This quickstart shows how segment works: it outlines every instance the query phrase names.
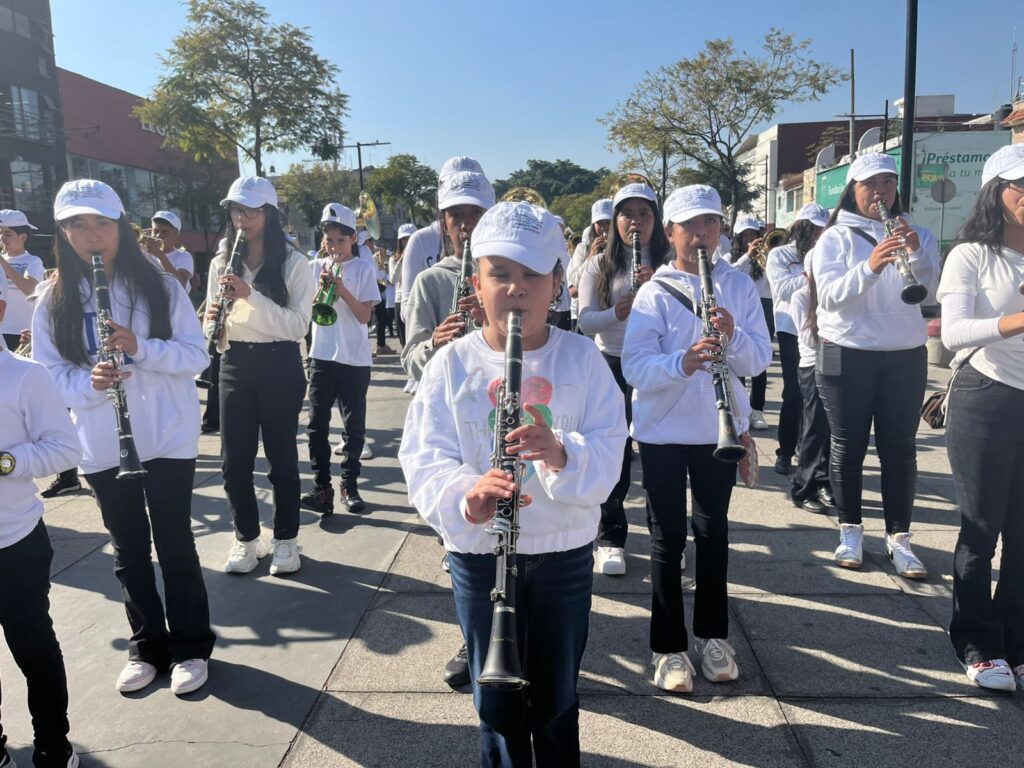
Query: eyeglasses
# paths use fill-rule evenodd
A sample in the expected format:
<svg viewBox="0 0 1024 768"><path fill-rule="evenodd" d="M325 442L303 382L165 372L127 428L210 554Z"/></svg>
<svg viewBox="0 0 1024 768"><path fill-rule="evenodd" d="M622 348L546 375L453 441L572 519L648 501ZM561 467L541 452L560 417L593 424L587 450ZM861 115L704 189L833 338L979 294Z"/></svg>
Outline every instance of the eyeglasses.
<svg viewBox="0 0 1024 768"><path fill-rule="evenodd" d="M231 218L240 218L253 219L259 216L263 208L251 208L232 204L228 206L228 213Z"/></svg>

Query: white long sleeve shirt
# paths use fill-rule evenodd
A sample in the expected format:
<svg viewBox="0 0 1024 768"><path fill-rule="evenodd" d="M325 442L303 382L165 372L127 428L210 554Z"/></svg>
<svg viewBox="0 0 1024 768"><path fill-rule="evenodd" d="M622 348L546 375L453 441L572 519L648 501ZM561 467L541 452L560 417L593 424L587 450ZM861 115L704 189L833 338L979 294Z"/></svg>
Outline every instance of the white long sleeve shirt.
<svg viewBox="0 0 1024 768"><path fill-rule="evenodd" d="M287 304L283 306L261 293L254 284L255 273L243 264L241 276L253 289L247 298L235 300L227 315L224 332L218 344L218 351L222 353L228 349L232 341L262 343L281 341L299 341L305 337L311 319L313 299L317 290L309 260L290 249L284 268L285 283L287 291ZM218 300L220 278L225 273L227 257L226 244L222 239L220 253L210 262L207 298L208 306Z"/></svg>
<svg viewBox="0 0 1024 768"><path fill-rule="evenodd" d="M13 281L0 274L0 282L6 283L6 289L0 297L7 302L6 310L0 323L0 334L18 334L31 326L32 305L29 299L30 294L23 293ZM38 283L45 279L45 269L41 258L26 252L14 257L0 257L6 259L13 269L24 277L32 278Z"/></svg>
<svg viewBox="0 0 1024 768"><path fill-rule="evenodd" d="M795 244L784 244L769 251L766 262L766 272L771 291L776 331L798 335L799 326L794 325L789 309L789 303L794 292L806 283L803 261L800 257Z"/></svg>
<svg viewBox="0 0 1024 768"><path fill-rule="evenodd" d="M130 327L138 339L138 352L126 360L123 369L133 374L123 381L137 451L142 461L158 458L193 458L197 457L200 426L199 402L194 377L209 365L206 343L194 308L178 279L163 272L162 278L170 296L171 339L149 338L149 317L144 304L137 306L133 317L127 289L119 278L111 281L112 316L115 323ZM63 405L70 409L83 453L81 468L88 474L112 468L119 464L119 446L114 407L106 392L93 389L91 381L91 369L97 358L98 346L95 293L84 279L81 285L84 316L83 328L86 350L91 362L89 366L74 365L62 357L54 344L51 323L52 284L47 285L37 302L32 324L33 358L48 368L63 399Z"/></svg>
<svg viewBox="0 0 1024 768"><path fill-rule="evenodd" d="M876 274L869 268L868 261L874 246L850 227L858 228L881 243L885 236L882 223L845 211L840 211L835 225L826 229L817 242L811 256L818 297L817 319L820 338L845 347L865 350L884 351L911 349L923 345L927 339L926 323L918 305L905 304L899 297L904 283L894 264ZM935 296L939 275L939 254L934 236L926 228L913 226L920 239L920 250L908 253L910 266L918 282L927 287L930 295Z"/></svg>
<svg viewBox="0 0 1024 768"><path fill-rule="evenodd" d="M804 368L813 367L816 363L816 347L811 330L805 327L808 314L810 295L809 285L805 277L803 286L794 291L790 298L788 305L790 320L798 330L797 336L798 340L799 356L798 368Z"/></svg>
<svg viewBox="0 0 1024 768"><path fill-rule="evenodd" d="M589 259L580 271L578 287L578 322L581 333L593 337L598 348L605 354L621 358L626 329L627 320L619 320L616 315L615 305L619 298L631 291L632 277L631 268L615 274L612 280L611 293L611 306L606 308L602 306L598 294L599 268L606 255L602 254ZM651 266L649 247L643 247L641 253L641 263L645 266Z"/></svg>
<svg viewBox="0 0 1024 768"><path fill-rule="evenodd" d="M526 554L565 551L588 544L596 537L601 505L615 484L627 433L620 391L608 366L589 339L551 327L547 343L540 349L524 353L522 402L534 404L546 415L556 436L564 445L568 460L561 472L548 471L538 462L530 462L522 491L533 498L532 504L521 509L518 550ZM441 348L426 369L407 416L399 457L408 485L410 502L443 539L447 550L468 553L490 553L494 538L464 517L465 495L490 468L494 437L495 391L504 373L504 352L491 349L478 331Z"/></svg>
<svg viewBox="0 0 1024 768"><path fill-rule="evenodd" d="M19 357L0 349L0 379L4 387L4 395L0 400L0 451L9 452L15 457L16 464L13 473L0 477L0 550L13 545L32 532L44 512L44 505L37 496L34 479L66 470L77 465L81 457L81 449L77 435L52 378L43 365Z"/></svg>
<svg viewBox="0 0 1024 768"><path fill-rule="evenodd" d="M699 276L678 270L673 263L658 268L653 280L640 287L627 324L622 360L623 376L634 388L632 404L632 436L639 441L656 444L704 445L717 443L719 428L713 379L709 371L699 370L688 376L683 372L683 358L687 350L704 336L703 321L656 281L665 280L690 299L695 309L700 307L701 291ZM730 312L735 320L735 333L727 348L734 418L738 432L747 432L751 410L748 398L739 376L756 376L768 367L772 357L771 343L759 296L752 280L716 256L713 262L712 275L716 303Z"/></svg>
<svg viewBox="0 0 1024 768"><path fill-rule="evenodd" d="M401 273L401 283L403 287L403 297L411 296L415 281L419 274L442 259L441 248L441 233L439 221L434 221L429 226L418 229L410 238L403 253Z"/></svg>

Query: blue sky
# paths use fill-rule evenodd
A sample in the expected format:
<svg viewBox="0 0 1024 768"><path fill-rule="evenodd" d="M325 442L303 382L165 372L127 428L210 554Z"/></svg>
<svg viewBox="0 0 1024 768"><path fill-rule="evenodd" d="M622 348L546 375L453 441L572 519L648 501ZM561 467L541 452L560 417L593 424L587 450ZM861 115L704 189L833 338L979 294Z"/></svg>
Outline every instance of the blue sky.
<svg viewBox="0 0 1024 768"><path fill-rule="evenodd" d="M615 166L621 158L606 150L606 129L595 121L626 97L647 71L697 53L707 38L732 37L739 49L756 50L770 25L814 41L815 57L846 68L851 47L856 49L857 112L881 112L885 101L902 95L906 4L897 0L755 2L699 3L671 0L627 3L571 0L480 2L467 0L350 2L302 0L263 0L273 20L309 27L316 51L340 66L339 85L350 96L347 141L392 141L391 146L364 150L364 164L383 164L391 153L411 153L436 168L451 154L476 156L493 180L525 166L528 159L568 158L586 167ZM957 111L988 112L1009 98L1014 19L1022 19L1016 0L921 0L917 93L955 93ZM185 24L184 6L170 0L103 0L102 9L80 0L51 0L58 66L145 96L161 74L160 58ZM829 119L849 110L849 85L844 83L819 102L785 107L777 121ZM281 170L290 160L309 157L302 152L293 157L276 157L270 160ZM1018 73L1024 73L1024 43L1019 42ZM344 162L355 168L355 150L349 151Z"/></svg>

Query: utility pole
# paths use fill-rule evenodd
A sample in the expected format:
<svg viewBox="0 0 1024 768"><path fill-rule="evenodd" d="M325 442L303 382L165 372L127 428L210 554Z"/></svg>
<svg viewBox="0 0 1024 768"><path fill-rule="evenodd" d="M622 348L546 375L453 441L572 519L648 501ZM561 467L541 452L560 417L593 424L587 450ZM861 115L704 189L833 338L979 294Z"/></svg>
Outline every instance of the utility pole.
<svg viewBox="0 0 1024 768"><path fill-rule="evenodd" d="M850 52L850 103L849 126L849 154L852 161L856 156L855 133L855 121L856 117L855 98L855 51L851 47Z"/></svg>
<svg viewBox="0 0 1024 768"><path fill-rule="evenodd" d="M916 107L916 65L918 10L918 0L907 0L906 58L905 63L904 109L902 130L900 187L902 210L909 214L912 198L913 167L915 159L913 138Z"/></svg>
<svg viewBox="0 0 1024 768"><path fill-rule="evenodd" d="M339 149L348 149L353 147L357 149L358 164L360 193L364 188L364 181L362 160L362 156L361 152L363 147L370 147L390 145L390 142L373 141L375 142L357 142L351 145L342 145Z"/></svg>

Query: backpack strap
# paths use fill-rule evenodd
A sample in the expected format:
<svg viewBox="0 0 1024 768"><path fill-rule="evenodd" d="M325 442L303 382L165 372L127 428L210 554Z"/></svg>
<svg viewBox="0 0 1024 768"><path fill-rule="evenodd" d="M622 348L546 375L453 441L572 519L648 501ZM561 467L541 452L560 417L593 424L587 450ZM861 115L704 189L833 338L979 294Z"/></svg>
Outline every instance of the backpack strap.
<svg viewBox="0 0 1024 768"><path fill-rule="evenodd" d="M878 242L875 238L867 233L861 229L853 226L843 225L844 226L868 242L873 246L877 246Z"/></svg>
<svg viewBox="0 0 1024 768"><path fill-rule="evenodd" d="M691 301L686 295L675 286L670 283L666 280L658 279L652 281L663 288L692 313L697 314Z"/></svg>

